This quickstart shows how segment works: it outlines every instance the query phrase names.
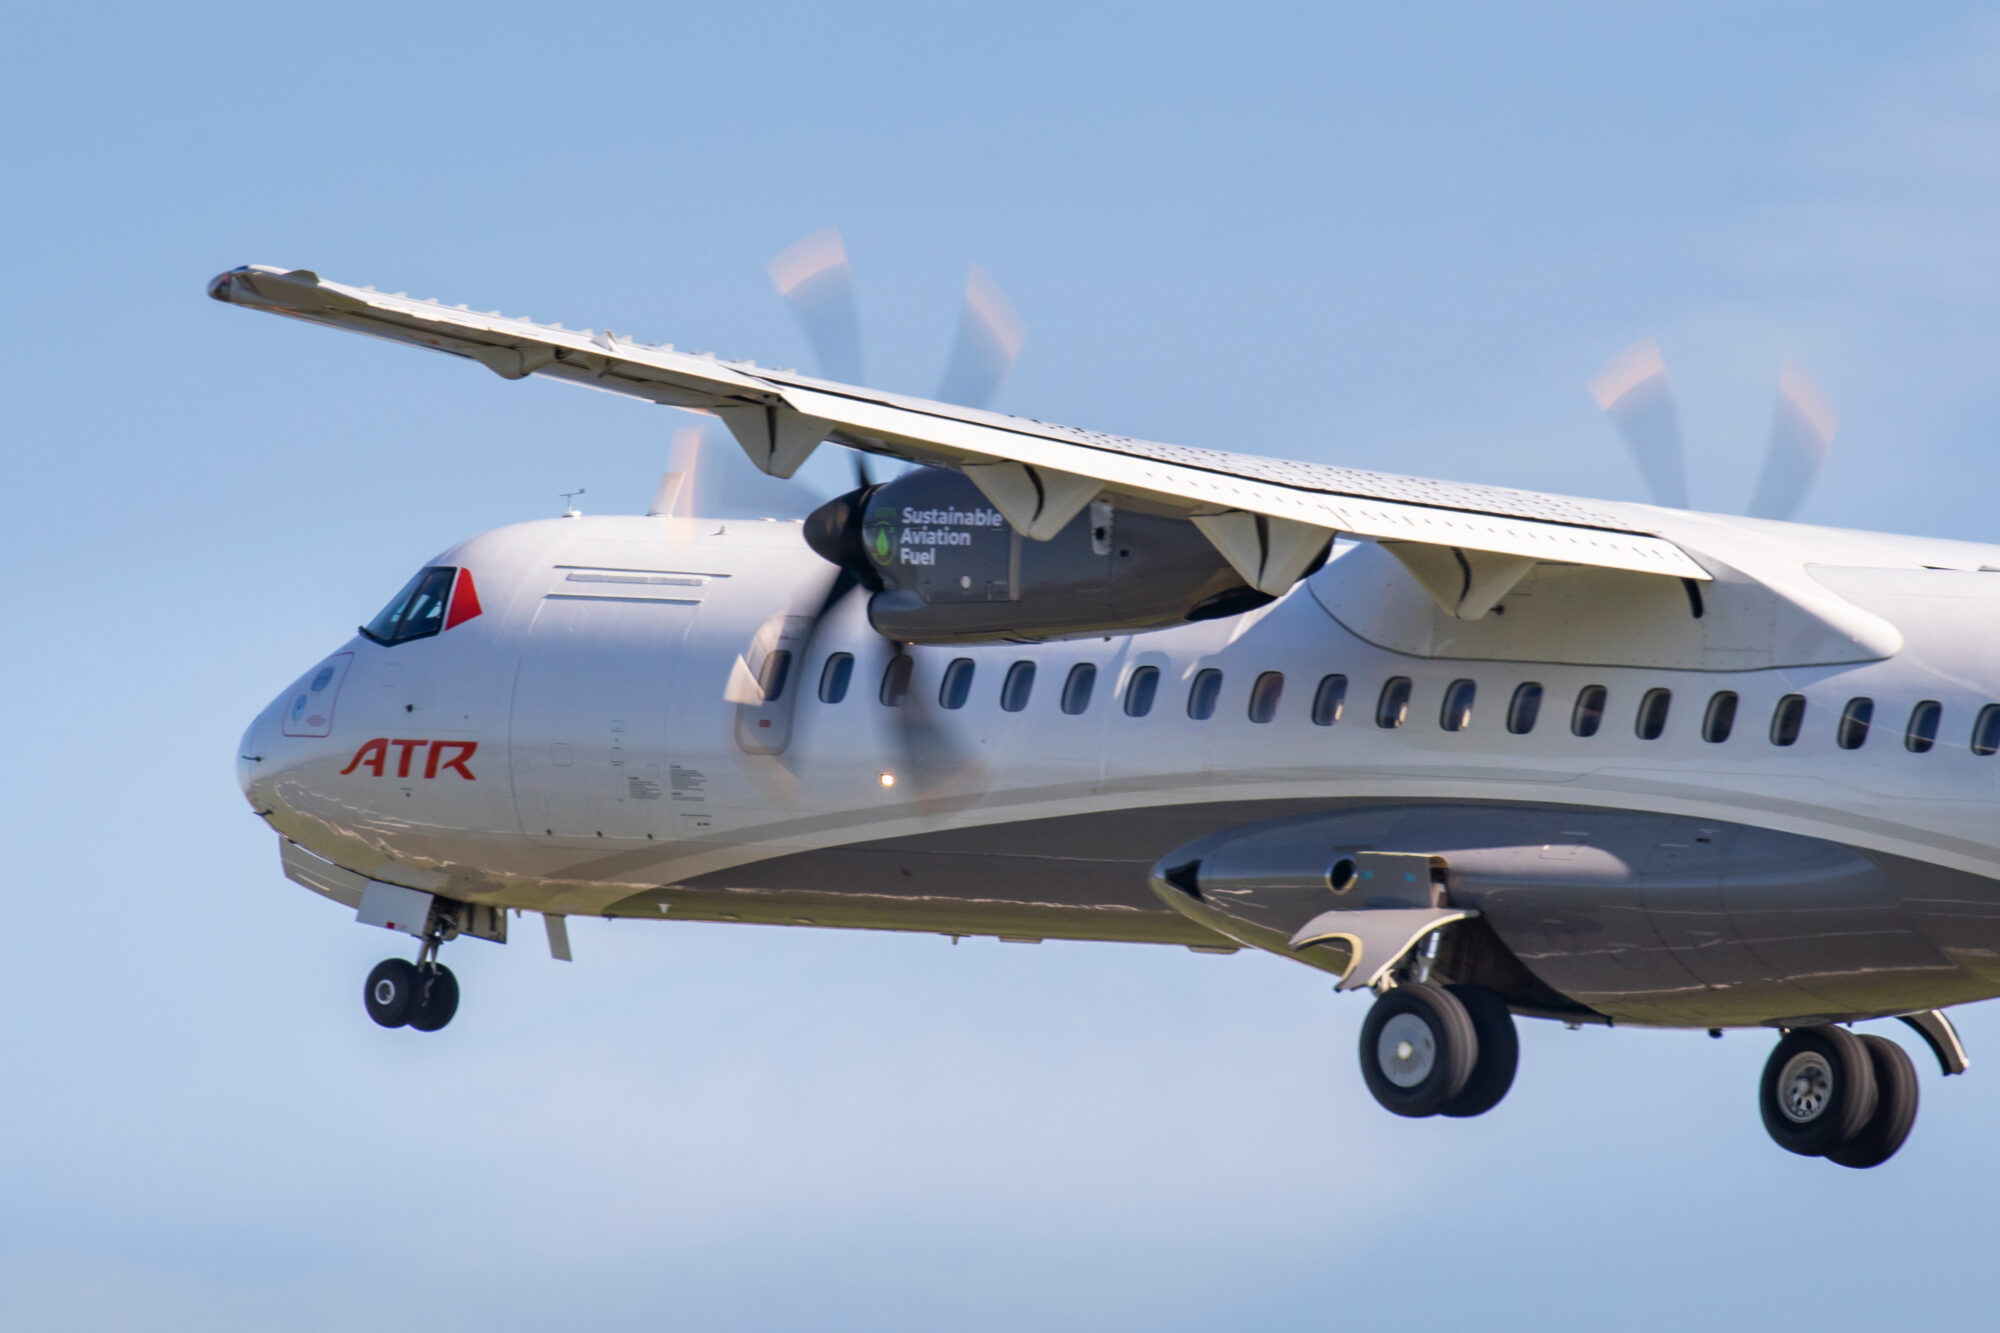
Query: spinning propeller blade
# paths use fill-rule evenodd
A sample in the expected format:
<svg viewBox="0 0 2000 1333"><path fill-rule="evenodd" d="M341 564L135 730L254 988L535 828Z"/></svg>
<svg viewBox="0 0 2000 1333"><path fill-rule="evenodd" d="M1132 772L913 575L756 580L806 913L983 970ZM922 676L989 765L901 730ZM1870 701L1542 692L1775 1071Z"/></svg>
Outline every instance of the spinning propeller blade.
<svg viewBox="0 0 2000 1333"><path fill-rule="evenodd" d="M858 385L864 380L858 305L844 244L837 228L828 228L802 238L768 262L767 271L777 291L799 318L824 378Z"/></svg>
<svg viewBox="0 0 2000 1333"><path fill-rule="evenodd" d="M1655 504L1685 509L1687 497L1680 426L1657 343L1649 337L1620 353L1589 383L1591 394L1617 427L1644 476ZM1782 363L1778 401L1758 483L1746 513L1754 517L1791 520L1824 463L1837 428L1839 415L1822 389L1798 364L1788 359Z"/></svg>
<svg viewBox="0 0 2000 1333"><path fill-rule="evenodd" d="M1823 464L1837 429L1840 416L1825 393L1800 366L1788 359L1781 366L1779 396L1762 469L1748 513L1756 517L1789 520L1794 515Z"/></svg>
<svg viewBox="0 0 2000 1333"><path fill-rule="evenodd" d="M1649 337L1617 354L1590 382L1589 389L1601 409L1612 419L1644 477L1653 502L1664 507L1687 508L1688 497L1680 426L1657 343Z"/></svg>
<svg viewBox="0 0 2000 1333"><path fill-rule="evenodd" d="M969 272L953 347L937 393L938 400L973 407L986 407L1015 362L1025 341L1025 327L1017 312L994 280L975 263Z"/></svg>
<svg viewBox="0 0 2000 1333"><path fill-rule="evenodd" d="M876 710L889 729L898 782L920 793L944 780L970 774L979 768L976 756L956 743L944 721L942 701L937 697L943 681L938 678L926 679L916 671L916 662L907 645L894 642L895 661L905 662L904 695L900 705Z"/></svg>
<svg viewBox="0 0 2000 1333"><path fill-rule="evenodd" d="M738 519L761 518L802 519L824 500L823 494L804 482L770 477L758 470L712 421L675 430L669 450L669 471L682 473L683 479L672 507L672 516L707 519Z"/></svg>

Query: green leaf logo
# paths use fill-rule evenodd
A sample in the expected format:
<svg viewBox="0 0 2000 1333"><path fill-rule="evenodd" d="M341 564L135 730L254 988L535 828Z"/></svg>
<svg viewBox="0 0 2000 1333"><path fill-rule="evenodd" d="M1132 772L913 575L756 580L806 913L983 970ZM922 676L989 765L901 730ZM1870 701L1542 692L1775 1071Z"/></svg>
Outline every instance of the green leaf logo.
<svg viewBox="0 0 2000 1333"><path fill-rule="evenodd" d="M877 561L885 564L889 561L893 545L891 525L884 524L876 527L874 536L872 552Z"/></svg>

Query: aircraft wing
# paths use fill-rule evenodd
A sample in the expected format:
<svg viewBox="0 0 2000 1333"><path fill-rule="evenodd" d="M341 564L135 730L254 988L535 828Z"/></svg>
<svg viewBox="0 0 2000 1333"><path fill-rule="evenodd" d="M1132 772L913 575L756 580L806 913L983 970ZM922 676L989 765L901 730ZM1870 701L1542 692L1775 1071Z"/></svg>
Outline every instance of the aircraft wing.
<svg viewBox="0 0 2000 1333"><path fill-rule="evenodd" d="M1505 488L1461 484L1150 442L850 386L590 330L574 330L330 282L309 271L247 266L217 276L208 289L214 299L464 356L511 380L535 375L720 417L760 469L789 477L822 440L966 473L1015 527L1031 538L1051 538L1092 499L1106 493L1193 520L1252 585L1280 593L1316 563L1336 533L1380 542L1398 555L1449 612L1476 620L1537 562L1589 566L1698 580L1711 577L1683 548L1649 529L1634 509Z"/></svg>

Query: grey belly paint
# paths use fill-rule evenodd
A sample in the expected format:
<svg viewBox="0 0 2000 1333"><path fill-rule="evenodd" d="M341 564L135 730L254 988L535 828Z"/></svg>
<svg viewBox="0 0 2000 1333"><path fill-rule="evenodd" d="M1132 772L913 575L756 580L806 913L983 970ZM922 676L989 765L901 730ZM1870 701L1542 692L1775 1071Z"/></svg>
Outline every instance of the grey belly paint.
<svg viewBox="0 0 2000 1333"><path fill-rule="evenodd" d="M1899 1013L2000 995L2000 882L1905 859L1753 827L1633 812L1466 803L1275 801L1094 813L877 840L781 856L632 895L608 909L615 915L917 930L956 935L1113 940L1214 947L1287 935L1328 904L1310 892L1342 847L1444 856L1452 904L1472 908L1537 983L1620 1023L1734 1027ZM1232 896L1230 909L1257 931L1232 942L1169 908L1148 886L1148 870L1175 849L1208 836L1275 839L1296 869L1290 880Z"/></svg>

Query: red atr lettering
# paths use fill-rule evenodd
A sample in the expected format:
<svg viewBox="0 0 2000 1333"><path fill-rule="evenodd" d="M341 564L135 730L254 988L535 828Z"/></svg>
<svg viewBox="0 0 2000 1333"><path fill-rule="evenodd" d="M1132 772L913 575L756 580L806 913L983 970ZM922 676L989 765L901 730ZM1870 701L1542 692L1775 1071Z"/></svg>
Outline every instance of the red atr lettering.
<svg viewBox="0 0 2000 1333"><path fill-rule="evenodd" d="M408 777L411 771L412 751L426 744L422 739L395 739L388 741L390 745L398 748L400 752L397 773L397 777Z"/></svg>
<svg viewBox="0 0 2000 1333"><path fill-rule="evenodd" d="M429 747L422 774L425 779L435 779L443 772L455 772L464 780L477 780L467 764L478 749L478 743L469 741L384 738L370 739L359 747L347 766L341 771L344 776L363 769L375 776L385 776L391 746L399 751L395 774L399 778L411 777L414 754L423 747Z"/></svg>
<svg viewBox="0 0 2000 1333"><path fill-rule="evenodd" d="M388 742L384 737L365 742L357 751L347 767L342 770L342 775L351 774L364 765L376 776L383 775Z"/></svg>
<svg viewBox="0 0 2000 1333"><path fill-rule="evenodd" d="M477 748L477 742L447 741L432 741L424 773L425 778L436 778L441 770L454 770L464 779L473 780L474 776L466 765ZM457 751L450 758L441 760L446 750Z"/></svg>

